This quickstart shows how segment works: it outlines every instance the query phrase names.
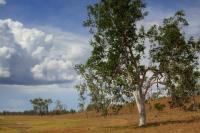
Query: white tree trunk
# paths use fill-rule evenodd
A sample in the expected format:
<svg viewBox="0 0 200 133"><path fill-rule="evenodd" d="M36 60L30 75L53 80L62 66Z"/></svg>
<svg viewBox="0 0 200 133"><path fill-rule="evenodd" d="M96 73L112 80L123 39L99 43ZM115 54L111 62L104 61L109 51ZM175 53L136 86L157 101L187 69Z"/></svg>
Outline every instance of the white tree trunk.
<svg viewBox="0 0 200 133"><path fill-rule="evenodd" d="M136 103L138 109L139 117L139 126L145 126L147 124L146 121L146 116L145 103L145 99L142 93L142 90L141 90L137 89L139 90L134 91L134 95Z"/></svg>

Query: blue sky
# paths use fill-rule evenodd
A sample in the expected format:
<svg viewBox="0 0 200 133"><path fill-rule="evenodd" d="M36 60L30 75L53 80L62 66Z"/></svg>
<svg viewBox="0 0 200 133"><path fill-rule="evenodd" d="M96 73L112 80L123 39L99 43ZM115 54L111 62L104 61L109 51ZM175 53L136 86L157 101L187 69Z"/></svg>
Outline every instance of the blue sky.
<svg viewBox="0 0 200 133"><path fill-rule="evenodd" d="M73 65L79 63L84 63L90 54L91 48L89 45L89 34L88 29L82 26L82 22L87 16L86 6L95 2L98 0L0 0L0 91L0 110L22 111L31 108L29 100L36 97L51 98L54 100L59 99L69 108L77 109L78 101L78 95L73 88L80 80L73 70ZM149 16L141 23L147 27L153 24L160 24L165 16L170 16L178 10L184 9L191 25L186 30L189 35L199 36L200 22L199 16L200 12L200 0L192 0L192 2L188 0L146 0Z"/></svg>
<svg viewBox="0 0 200 133"><path fill-rule="evenodd" d="M7 0L7 4L3 7L1 7L1 10L0 14L1 18L8 18L8 17L26 24L30 26L37 26L37 25L57 27L61 28L65 30L76 32L84 34L87 33L85 29L82 25L82 22L85 18L87 14L86 6L89 4L93 3L97 0L16 0Z"/></svg>

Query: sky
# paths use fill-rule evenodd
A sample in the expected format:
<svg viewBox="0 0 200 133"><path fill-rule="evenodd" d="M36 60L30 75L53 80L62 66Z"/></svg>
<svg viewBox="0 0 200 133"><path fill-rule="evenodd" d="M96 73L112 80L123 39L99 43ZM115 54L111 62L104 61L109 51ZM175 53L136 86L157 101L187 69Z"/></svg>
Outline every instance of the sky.
<svg viewBox="0 0 200 133"><path fill-rule="evenodd" d="M87 28L83 27L82 23L87 17L87 5L95 3L98 0L0 0L0 91L0 111L6 110L15 111L31 110L31 105L29 100L38 97L47 98L51 98L54 100L59 100L68 108L78 109L78 94L74 88L74 86L80 82L80 77L75 72L73 68L75 64L84 63L90 55L92 49L89 44L89 41L91 37ZM192 2L188 0L146 0L147 6L147 11L149 11L149 15L140 23L147 27L154 24L161 24L164 17L172 16L177 10L184 10L190 23L189 27L185 29L187 33L186 36L194 36L196 37L200 35L200 0L192 0Z"/></svg>

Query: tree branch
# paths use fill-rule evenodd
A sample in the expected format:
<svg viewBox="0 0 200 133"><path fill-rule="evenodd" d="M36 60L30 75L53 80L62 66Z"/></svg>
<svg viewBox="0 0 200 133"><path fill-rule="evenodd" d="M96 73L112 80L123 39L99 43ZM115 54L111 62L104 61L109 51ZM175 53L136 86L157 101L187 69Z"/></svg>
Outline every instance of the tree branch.
<svg viewBox="0 0 200 133"><path fill-rule="evenodd" d="M144 96L146 95L150 87L154 85L155 84L159 84L166 85L165 78L162 82L161 79L163 76L160 78L159 77L159 73L155 73L148 81L145 87Z"/></svg>

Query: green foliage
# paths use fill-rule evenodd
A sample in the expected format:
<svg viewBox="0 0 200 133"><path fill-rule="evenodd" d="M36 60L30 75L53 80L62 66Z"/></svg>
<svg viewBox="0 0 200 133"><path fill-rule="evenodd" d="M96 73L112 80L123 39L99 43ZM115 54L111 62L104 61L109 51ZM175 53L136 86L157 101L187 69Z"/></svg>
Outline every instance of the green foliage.
<svg viewBox="0 0 200 133"><path fill-rule="evenodd" d="M103 0L98 3L88 6L88 19L84 22L84 26L89 27L90 31L94 38L91 41L91 45L93 48L92 54L85 65L77 65L75 68L80 75L84 78L86 82L79 86L79 88L84 85L85 91L88 90L91 100L92 104L96 105L97 111L107 112L107 109L111 103L112 106L120 104L133 99L133 92L140 83L139 79L141 74L145 71L146 67L139 64L140 60L144 53L145 46L144 45L144 26L138 30L136 26L137 22L147 15L147 12L144 11L145 5L141 0L120 0L116 1L110 0ZM80 94L82 95L84 89L78 89Z"/></svg>
<svg viewBox="0 0 200 133"><path fill-rule="evenodd" d="M154 103L154 108L159 111L163 111L166 106L165 104L157 103L155 105Z"/></svg>
<svg viewBox="0 0 200 133"><path fill-rule="evenodd" d="M99 3L92 5L88 7L88 14L89 14L88 18L84 23L85 26L89 27L92 32L94 38L91 42L93 49L92 54L87 63L86 66L96 70L101 74L113 77L122 72L121 70L122 64L127 64L126 69L132 70L137 69L131 65L127 65L129 61L134 60L131 58L135 58L135 60L139 60L140 52L144 51L144 44L139 42L139 36L140 36L137 32L136 26L136 22L142 19L146 14L142 9L146 6L139 0L120 0L116 1L108 0L104 0ZM135 57L128 57L127 53L128 54L133 47L136 47L135 52ZM137 41L139 43L132 43Z"/></svg>
<svg viewBox="0 0 200 133"><path fill-rule="evenodd" d="M35 99L30 100L30 101L33 106L33 108L34 112L40 115L43 115L48 114L48 110L49 112L48 108L49 106L53 101L50 99L35 98Z"/></svg>
<svg viewBox="0 0 200 133"><path fill-rule="evenodd" d="M112 105L112 110L113 114L118 114L121 109L122 109L123 105Z"/></svg>
<svg viewBox="0 0 200 133"><path fill-rule="evenodd" d="M86 111L95 111L96 109L96 105L90 103L90 104L87 105Z"/></svg>
<svg viewBox="0 0 200 133"><path fill-rule="evenodd" d="M179 97L185 102L188 97L195 94L197 89L196 84L199 77L197 65L198 63L198 54L200 47L200 41L196 41L192 37L188 40L184 37L184 33L182 31L183 27L187 26L188 24L183 11L179 11L172 17L164 19L162 26L153 26L147 31L145 31L144 27L138 28L138 22L144 18L147 14L145 10L145 5L142 0L102 0L98 3L88 6L88 17L84 22L84 26L88 27L92 35L92 39L90 43L93 49L90 57L84 65L76 65L75 70L83 77L83 82L76 87L80 94L80 107L83 109L86 92L91 98L90 100L92 105L95 105L96 110L104 114L108 114L108 107L115 105L119 105L128 102L133 101L134 95L139 101L138 103L143 104L148 89L155 84L164 84L166 89L167 89L172 97L172 101L176 104ZM150 60L151 64L142 64L145 55L146 41L150 40ZM144 107L138 110L145 112ZM148 76L148 72L152 73L152 75ZM145 118L145 113L142 114Z"/></svg>
<svg viewBox="0 0 200 133"><path fill-rule="evenodd" d="M148 32L151 42L155 44L152 46L150 53L153 62L158 63L158 67L165 77L166 85L172 98L172 102L171 102L173 106L181 106L188 101L190 97L196 94L199 90L196 86L199 77L198 64L198 56L200 44L199 41L195 41L193 37L188 40L187 41L182 30L182 29L189 24L185 18L185 15L183 11L178 11L173 17L167 18L163 20L163 26L153 26Z"/></svg>

